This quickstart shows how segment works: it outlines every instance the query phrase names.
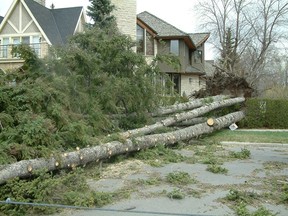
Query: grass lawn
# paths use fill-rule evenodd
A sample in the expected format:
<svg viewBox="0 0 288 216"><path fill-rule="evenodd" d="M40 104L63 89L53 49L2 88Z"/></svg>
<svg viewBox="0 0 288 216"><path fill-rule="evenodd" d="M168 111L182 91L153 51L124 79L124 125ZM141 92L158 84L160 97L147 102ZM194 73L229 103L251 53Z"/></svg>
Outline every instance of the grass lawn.
<svg viewBox="0 0 288 216"><path fill-rule="evenodd" d="M210 141L217 143L223 141L247 142L270 143L288 143L288 132L282 131L284 132L272 131L244 131L238 130L232 131L227 129L223 129L225 130L218 131L202 138L203 141Z"/></svg>

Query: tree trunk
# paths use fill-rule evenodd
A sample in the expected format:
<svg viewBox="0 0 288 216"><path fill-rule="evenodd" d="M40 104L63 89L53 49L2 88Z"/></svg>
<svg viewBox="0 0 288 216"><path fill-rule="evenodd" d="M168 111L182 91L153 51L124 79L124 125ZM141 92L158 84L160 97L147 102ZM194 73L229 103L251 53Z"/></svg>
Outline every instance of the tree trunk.
<svg viewBox="0 0 288 216"><path fill-rule="evenodd" d="M219 101L213 102L207 105L205 105L201 107L188 112L178 113L171 117L169 117L163 120L152 125L146 126L142 128L130 130L126 132L119 134L125 138L136 137L134 136L149 134L156 130L157 129L164 127L170 126L178 122L181 122L190 119L192 119L199 116L209 112L215 109L222 107L230 106L234 104L240 103L245 101L245 97L240 97L236 98Z"/></svg>
<svg viewBox="0 0 288 216"><path fill-rule="evenodd" d="M42 158L37 159L25 160L16 163L1 167L0 170L0 185L11 179L18 177L28 177L38 170L44 170L50 171L67 168L74 168L77 166L84 165L90 162L97 161L117 155L123 154L129 152L133 152L152 147L158 144L163 144L168 145L173 144L179 141L188 140L199 135L212 132L228 126L233 123L239 121L244 117L244 113L240 111L215 119L215 124L211 127L204 123L182 129L172 132L161 134L157 134L138 137L132 140L128 139L123 143L116 141L104 144L89 148L79 149L77 151L66 153L60 153L48 159Z"/></svg>
<svg viewBox="0 0 288 216"><path fill-rule="evenodd" d="M184 127L190 126L206 122L208 119L208 117L199 117L195 118L183 121L175 124L175 126Z"/></svg>
<svg viewBox="0 0 288 216"><path fill-rule="evenodd" d="M194 99L186 103L182 103L164 107L162 107L157 110L153 113L152 112L152 117L154 117L166 115L183 111L187 110L191 110L202 106L208 103L214 102L216 101L220 101L232 97L228 95L218 95L216 96L209 97L198 99Z"/></svg>

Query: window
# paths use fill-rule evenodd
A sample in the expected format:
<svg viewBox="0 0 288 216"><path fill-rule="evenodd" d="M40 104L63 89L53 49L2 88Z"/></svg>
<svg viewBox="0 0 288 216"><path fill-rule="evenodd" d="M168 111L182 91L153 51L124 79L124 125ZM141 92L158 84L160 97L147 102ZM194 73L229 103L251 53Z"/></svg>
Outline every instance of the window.
<svg viewBox="0 0 288 216"><path fill-rule="evenodd" d="M29 44L30 42L30 37L28 36L26 37L22 37L22 44Z"/></svg>
<svg viewBox="0 0 288 216"><path fill-rule="evenodd" d="M146 55L152 55L153 57L154 53L154 39L152 35L146 31Z"/></svg>
<svg viewBox="0 0 288 216"><path fill-rule="evenodd" d="M136 40L137 44L137 53L145 54L144 53L144 29L138 25L137 26L137 42Z"/></svg>
<svg viewBox="0 0 288 216"><path fill-rule="evenodd" d="M172 93L177 93L179 94L180 93L181 83L180 85L181 78L179 74L169 74L170 81L172 82L172 86L173 84L171 91L172 89Z"/></svg>
<svg viewBox="0 0 288 216"><path fill-rule="evenodd" d="M170 43L170 53L171 53L178 56L179 54L179 40L171 40Z"/></svg>
<svg viewBox="0 0 288 216"><path fill-rule="evenodd" d="M0 52L0 58L7 58L8 56L8 52L9 38L3 38L3 41Z"/></svg>
<svg viewBox="0 0 288 216"><path fill-rule="evenodd" d="M202 63L202 51L200 50L196 50L194 53L194 62L197 63Z"/></svg>
<svg viewBox="0 0 288 216"><path fill-rule="evenodd" d="M154 55L154 39L152 35L147 31L138 25L137 26L137 53L139 53L145 55Z"/></svg>
<svg viewBox="0 0 288 216"><path fill-rule="evenodd" d="M39 58L41 54L40 38L40 36L33 36L32 39L32 44L31 46L34 51Z"/></svg>
<svg viewBox="0 0 288 216"><path fill-rule="evenodd" d="M41 55L41 36L39 35L35 35L35 36L9 37L0 39L0 58L10 58L9 50L10 50L12 46L16 46L20 44L26 44L30 46L35 52L38 56L39 58ZM18 58L19 56L20 55L16 55L12 57L14 57Z"/></svg>

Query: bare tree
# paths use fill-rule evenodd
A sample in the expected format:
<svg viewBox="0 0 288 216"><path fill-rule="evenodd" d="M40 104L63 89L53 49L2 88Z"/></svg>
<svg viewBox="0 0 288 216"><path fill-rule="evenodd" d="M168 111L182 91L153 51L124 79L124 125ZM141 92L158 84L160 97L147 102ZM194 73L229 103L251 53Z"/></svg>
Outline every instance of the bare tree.
<svg viewBox="0 0 288 216"><path fill-rule="evenodd" d="M284 39L285 33L287 36L288 14L288 4L287 0L261 0L257 1L247 0L205 0L200 2L197 8L197 12L201 14L202 26L210 31L215 40L214 45L221 54L220 66L228 72L234 73L245 77L252 87L257 87L260 79L267 74L267 64L269 64L273 49L275 49L277 42L282 39L287 42L287 37Z"/></svg>

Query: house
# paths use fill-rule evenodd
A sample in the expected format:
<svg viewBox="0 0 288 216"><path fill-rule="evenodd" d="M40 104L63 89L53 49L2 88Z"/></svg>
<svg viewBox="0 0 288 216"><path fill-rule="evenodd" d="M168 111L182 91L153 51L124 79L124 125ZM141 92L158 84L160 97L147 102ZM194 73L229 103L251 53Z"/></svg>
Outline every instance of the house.
<svg viewBox="0 0 288 216"><path fill-rule="evenodd" d="M167 64L161 63L159 66L162 71L168 74L171 80L175 84L172 90L182 95L188 96L204 87L205 87L205 43L209 37L209 33L199 33L189 34L182 31L170 24L146 11L137 15L137 52L142 54L146 57L148 62L155 56L158 54L173 54L179 58L181 66L178 70Z"/></svg>
<svg viewBox="0 0 288 216"><path fill-rule="evenodd" d="M4 18L0 18L0 69L4 71L8 69L17 67L22 65L23 61L16 56L12 56L11 53L12 46L19 44L29 44L39 57L42 58L48 53L48 47L54 45L61 45L65 44L70 36L78 32L83 31L86 20L83 7L79 7L55 9L49 9L45 7L45 0L14 0Z"/></svg>
<svg viewBox="0 0 288 216"><path fill-rule="evenodd" d="M136 52L143 54L146 58L148 63L158 54L172 54L178 57L182 66L177 69L163 63L158 63L162 72L167 73L174 86L169 90L188 96L202 88L205 87L205 43L209 37L209 33L199 33L189 34L182 31L161 19L147 12L136 14L136 0L110 0L116 7L114 14L116 18L119 30L124 34L129 36L137 42ZM8 69L22 66L23 60L11 55L11 51L12 47L18 44L29 44L41 59L47 55L49 46L64 45L70 36L83 31L86 20L83 7L79 7L56 9L49 9L45 7L45 0L14 0L7 13L4 18L0 18L0 70L4 71ZM162 79L162 86L166 82Z"/></svg>

